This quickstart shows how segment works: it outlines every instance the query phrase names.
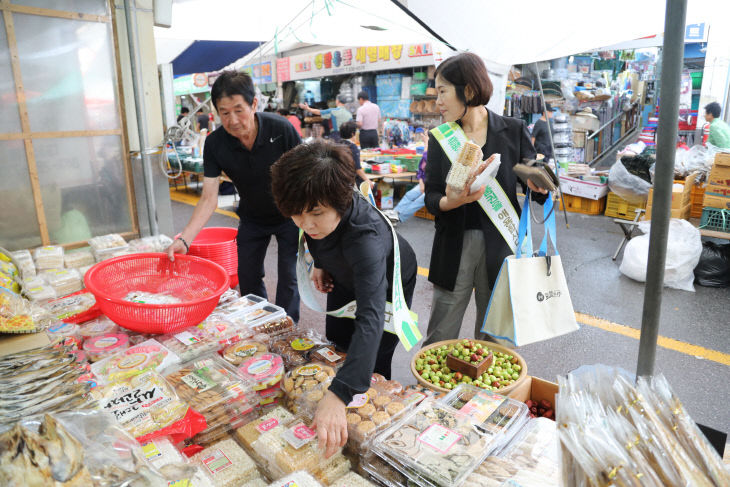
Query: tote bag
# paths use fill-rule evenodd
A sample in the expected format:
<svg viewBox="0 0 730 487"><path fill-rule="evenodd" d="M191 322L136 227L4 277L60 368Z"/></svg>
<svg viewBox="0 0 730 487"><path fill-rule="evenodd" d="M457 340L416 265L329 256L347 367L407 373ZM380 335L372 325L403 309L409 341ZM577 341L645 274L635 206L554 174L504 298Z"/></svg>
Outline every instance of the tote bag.
<svg viewBox="0 0 730 487"><path fill-rule="evenodd" d="M544 206L545 234L538 252L533 255L529 200L530 195L528 190L523 207L519 228L519 241L516 254L506 258L502 265L492 293L481 331L490 335L502 344L511 347L521 346L545 340L578 330L577 324L560 257L557 252L555 222L552 198L549 196ZM554 255L548 255L548 245L551 241L554 251Z"/></svg>

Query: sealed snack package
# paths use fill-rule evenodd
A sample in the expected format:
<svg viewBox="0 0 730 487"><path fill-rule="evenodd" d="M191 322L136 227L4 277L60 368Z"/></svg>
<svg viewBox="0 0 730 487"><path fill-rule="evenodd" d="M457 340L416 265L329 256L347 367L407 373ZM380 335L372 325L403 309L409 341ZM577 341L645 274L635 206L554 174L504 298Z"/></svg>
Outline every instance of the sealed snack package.
<svg viewBox="0 0 730 487"><path fill-rule="evenodd" d="M50 326L46 331L46 333L53 345L59 344L66 347L73 348L78 348L81 346L82 340L79 326L73 323L57 322Z"/></svg>
<svg viewBox="0 0 730 487"><path fill-rule="evenodd" d="M240 293L235 289L228 289L222 294L218 304L218 309L222 308L226 305L233 302L240 298Z"/></svg>
<svg viewBox="0 0 730 487"><path fill-rule="evenodd" d="M306 364L298 367L287 373L286 377L281 381L281 387L286 395L286 406L293 412L309 417L313 417L315 411L318 403L323 398L327 388L335 374L335 370L331 367L318 364Z"/></svg>
<svg viewBox="0 0 730 487"><path fill-rule="evenodd" d="M503 445L509 441L528 419L529 411L525 404L475 386L462 384L448 394L439 401L469 416L485 434L495 435L494 445Z"/></svg>
<svg viewBox="0 0 730 487"><path fill-rule="evenodd" d="M282 407L277 405L261 417L252 421L237 429L235 435L238 440L248 451L253 452L253 444L262 435L277 427L287 424L294 419L294 416L288 411Z"/></svg>
<svg viewBox="0 0 730 487"><path fill-rule="evenodd" d="M144 237L142 238L133 240L129 242L129 250L135 253L148 252L164 252L167 247L173 243L172 239L164 235L160 234L160 235Z"/></svg>
<svg viewBox="0 0 730 487"><path fill-rule="evenodd" d="M104 315L99 316L99 317L81 324L80 329L81 336L86 340L87 339L107 334L118 332L119 328L117 324Z"/></svg>
<svg viewBox="0 0 730 487"><path fill-rule="evenodd" d="M258 331L254 331L257 326L287 318L285 310L283 308L267 303L262 306L249 311L245 311L229 317L236 323L253 331L252 335Z"/></svg>
<svg viewBox="0 0 730 487"><path fill-rule="evenodd" d="M377 383L365 393L354 396L352 402L346 406L348 429L348 434L351 440L348 444L348 448L355 453L361 453L366 447L367 442L373 438L377 433L387 428L405 413L407 407L399 395L385 392L386 389L397 390L395 387L378 389L374 386L396 381L382 381Z"/></svg>
<svg viewBox="0 0 730 487"><path fill-rule="evenodd" d="M44 330L54 323L52 316L43 308L33 303L28 302L19 296L6 293L0 293L0 332L5 333L30 333Z"/></svg>
<svg viewBox="0 0 730 487"><path fill-rule="evenodd" d="M335 345L326 345L322 346L315 346L311 351L309 357L311 362L329 366L337 370L340 368L345 361L347 354L336 349Z"/></svg>
<svg viewBox="0 0 730 487"><path fill-rule="evenodd" d="M258 334L265 334L271 337L273 337L287 333L294 329L294 325L293 320L287 316L283 318L265 322L251 326L250 329L254 336Z"/></svg>
<svg viewBox="0 0 730 487"><path fill-rule="evenodd" d="M44 306L56 319L63 320L72 319L77 316L87 312L95 306L96 302L94 295L90 293L85 292L75 294L47 302Z"/></svg>
<svg viewBox="0 0 730 487"><path fill-rule="evenodd" d="M363 453L360 462L360 470L364 475L368 475L375 479L383 485L387 487L400 487L409 485L409 480L406 476L393 466L392 462L388 462L371 451L367 451Z"/></svg>
<svg viewBox="0 0 730 487"><path fill-rule="evenodd" d="M334 481L329 484L330 487L377 487L377 485L352 471Z"/></svg>
<svg viewBox="0 0 730 487"><path fill-rule="evenodd" d="M59 269L64 267L64 251L63 247L57 246L46 246L42 247L36 248L33 253L36 269L38 271L49 269Z"/></svg>
<svg viewBox="0 0 730 487"><path fill-rule="evenodd" d="M11 252L11 256L14 258L20 267L19 270L22 279L28 279L36 276L36 268L29 250L19 250L21 251Z"/></svg>
<svg viewBox="0 0 730 487"><path fill-rule="evenodd" d="M222 314L214 313L204 320L198 327L202 331L203 335L207 339L216 342L221 347L237 342L244 339L250 338L251 334L248 330L242 328Z"/></svg>
<svg viewBox="0 0 730 487"><path fill-rule="evenodd" d="M222 355L224 359L233 365L238 366L248 359L257 358L269 351L269 350L266 344L255 340L244 340L228 346L224 349Z"/></svg>
<svg viewBox="0 0 730 487"><path fill-rule="evenodd" d="M405 387L399 395L407 409L411 409L419 404L424 400L428 398L434 397L434 391L419 385L410 385Z"/></svg>
<svg viewBox="0 0 730 487"><path fill-rule="evenodd" d="M130 344L129 335L122 333L109 333L85 339L83 344L83 348L86 353L89 360L95 362L111 356L119 352L128 348Z"/></svg>
<svg viewBox="0 0 730 487"><path fill-rule="evenodd" d="M409 413L397 424L387 429L372 441L371 448L380 456L400 463L435 485L446 487L458 485L481 463L491 450L492 436L481 434L475 427L475 422L468 416L449 407L425 400L416 410Z"/></svg>
<svg viewBox="0 0 730 487"><path fill-rule="evenodd" d="M212 338L197 326L194 326L176 333L159 336L158 339L161 343L176 354L183 363L218 350L219 346L218 341Z"/></svg>
<svg viewBox="0 0 730 487"><path fill-rule="evenodd" d="M205 487L212 487L213 485L200 466L190 463L175 447L169 437L162 437L150 440L142 444L141 448L148 462L166 478L168 486Z"/></svg>
<svg viewBox="0 0 730 487"><path fill-rule="evenodd" d="M313 330L300 329L300 330L276 337L272 339L270 346L271 351L282 356L288 369L289 368L306 364L312 350L316 347L328 344L327 340L322 337Z"/></svg>
<svg viewBox="0 0 730 487"><path fill-rule="evenodd" d="M181 298L166 293L154 293L143 291L131 291L124 297L121 299L131 302L141 304L151 304L155 305L170 304L178 304L182 302Z"/></svg>
<svg viewBox="0 0 730 487"><path fill-rule="evenodd" d="M40 274L54 289L58 297L62 297L78 291L83 288L83 282L80 274L74 269L68 269L61 268L57 269L47 269Z"/></svg>
<svg viewBox="0 0 730 487"><path fill-rule="evenodd" d="M130 249L125 240L118 234L109 234L102 236L94 237L88 241L97 262L113 257L114 257L117 252Z"/></svg>
<svg viewBox="0 0 730 487"><path fill-rule="evenodd" d="M200 452L191 458L191 461L200 465L215 487L237 486L255 479L260 476L255 463L233 439L229 438L216 443Z"/></svg>
<svg viewBox="0 0 730 487"><path fill-rule="evenodd" d="M194 409L205 416L207 428L192 439L190 443L207 446L225 437L231 430L241 426L252 419L254 410L258 403L258 399L250 383L246 383L237 376L235 370L217 356L209 356L200 360L184 364L166 377L179 396L183 399Z"/></svg>
<svg viewBox="0 0 730 487"><path fill-rule="evenodd" d="M58 296L54 288L49 284L48 284L44 278L40 276L37 276L25 281L24 280L23 293L29 300L36 302L46 302L57 298Z"/></svg>
<svg viewBox="0 0 730 487"><path fill-rule="evenodd" d="M180 362L179 358L168 349L154 339L149 339L95 363L91 367L91 372L99 379L98 384L105 384L121 380L152 370L162 373Z"/></svg>
<svg viewBox="0 0 730 487"><path fill-rule="evenodd" d="M294 473L274 482L270 483L268 487L321 487L321 484L316 480L307 472L294 472Z"/></svg>
<svg viewBox="0 0 730 487"><path fill-rule="evenodd" d="M251 294L240 297L236 299L230 299L230 295L224 302L222 298L216 310L217 312L229 318L249 313L254 310L262 307L269 303L265 300L267 299Z"/></svg>
<svg viewBox="0 0 730 487"><path fill-rule="evenodd" d="M453 162L446 178L446 184L459 191L463 190L466 184L479 162L481 154L481 148L476 144L470 141L466 141L463 145L456 161Z"/></svg>
<svg viewBox="0 0 730 487"><path fill-rule="evenodd" d="M79 268L87 266L95 265L95 259L91 251L82 249L81 250L77 250L66 252L64 256L64 263L66 268Z"/></svg>
<svg viewBox="0 0 730 487"><path fill-rule="evenodd" d="M162 376L155 372L149 371L124 381L94 388L91 392L93 396L99 403L100 409L111 412L121 427L140 441L146 441L155 436L170 435L176 442L194 435L205 427L205 421L196 413L191 415L188 404L179 398L173 389Z"/></svg>
<svg viewBox="0 0 730 487"><path fill-rule="evenodd" d="M242 363L237 370L239 374L245 379L252 382L254 390L261 391L278 385L283 377L285 368L281 356L269 353L256 358L249 359Z"/></svg>

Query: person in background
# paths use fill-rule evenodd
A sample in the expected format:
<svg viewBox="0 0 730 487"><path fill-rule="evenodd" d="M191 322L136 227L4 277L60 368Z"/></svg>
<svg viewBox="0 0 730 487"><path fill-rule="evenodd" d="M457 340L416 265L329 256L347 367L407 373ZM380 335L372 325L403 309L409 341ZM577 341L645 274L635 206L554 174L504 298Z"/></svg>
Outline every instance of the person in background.
<svg viewBox="0 0 730 487"><path fill-rule="evenodd" d="M422 208L425 204L425 170L427 162L427 150L423 155L420 161L417 173L418 184L414 185L410 190L406 192L402 198L393 210L384 210L383 212L391 221L395 225L399 223L404 222L411 218L415 212Z"/></svg>
<svg viewBox="0 0 730 487"><path fill-rule="evenodd" d="M174 261L174 255L187 253L192 242L211 217L218 205L219 177L223 171L231 179L241 198L237 212L240 220L237 238L239 287L243 295L251 293L266 298L267 294L263 281L265 256L272 236L276 237L278 248L276 304L284 309L296 323L299 319L299 296L296 281L296 263L298 248L298 229L291 219L282 215L275 204L271 190L271 166L286 152L301 143L301 139L292 125L276 114L256 112L258 101L252 79L248 74L225 70L215 81L211 90L211 98L223 125L207 136L204 148L204 177L202 195L189 221L178 237L166 251L170 259Z"/></svg>
<svg viewBox="0 0 730 487"><path fill-rule="evenodd" d="M357 129L356 123L352 120L344 123L340 128L340 132L341 138L340 142L348 147L351 153L357 177L356 182L358 189L363 181L367 181L371 189L374 187L374 182L368 178L361 166L360 154L360 150L353 140L355 137Z"/></svg>
<svg viewBox="0 0 730 487"><path fill-rule="evenodd" d="M336 107L334 108L323 110L312 108L306 103L300 103L299 107L304 110L308 110L315 115L318 115L325 119L331 119L332 129L330 136L333 140L337 141L341 138L340 128L344 123L352 120L352 114L345 106L345 99L344 95L338 95L336 99Z"/></svg>
<svg viewBox="0 0 730 487"><path fill-rule="evenodd" d="M179 123L184 117L188 116L188 115L190 111L188 107L183 106L180 111L180 113L177 118L177 121L175 122Z"/></svg>
<svg viewBox="0 0 730 487"><path fill-rule="evenodd" d="M466 138L481 146L483 162L461 190L448 186L446 179L452 164L450 159L433 133L429 137L425 184L425 201L428 211L435 216L435 230L428 279L434 284L431 313L427 330L426 345L443 340L458 338L466 309L473 293L476 301L475 339L483 337L481 330L494 283L504 259L513 252L496 226L478 203L485 190L485 185L472 192L470 188L478 173L485 169L496 153L501 154L501 164L495 177L517 214L521 214L517 194L518 177L512 167L526 159L534 160L535 154L525 122L515 118L501 116L485 108L494 90L484 62L477 54L466 52L446 59L436 69L435 76L437 95L436 105L444 121L459 124ZM547 192L528 181L533 200L544 204Z"/></svg>
<svg viewBox="0 0 730 487"><path fill-rule="evenodd" d="M283 215L290 216L303 233L314 264L311 280L317 290L327 294L327 310L336 310L355 300L356 305L355 319L326 315L326 337L339 349L347 352L346 359L318 404L312 425L327 458L347 442L346 407L356 395L368 391L373 371L390 379L392 356L399 341L396 335L384 331L386 301L391 300L394 275L394 234L384 217L358 192L354 190L355 172L349 150L342 145L320 140L298 146L285 154L272 166L272 192L277 205ZM410 308L417 278L417 263L414 251L402 236L396 235L400 252L401 282L406 303ZM300 286L311 284L299 282Z"/></svg>
<svg viewBox="0 0 730 487"><path fill-rule="evenodd" d="M292 125L298 133L300 137L302 136L301 127L301 122L299 118L288 110L284 108L281 108L276 111L281 115L286 118Z"/></svg>
<svg viewBox="0 0 730 487"><path fill-rule="evenodd" d="M197 117L198 131L199 132L204 129L207 130L209 129L209 118L208 114L205 114L201 108L197 113Z"/></svg>
<svg viewBox="0 0 730 487"><path fill-rule="evenodd" d="M730 149L730 126L720 118L721 112L721 108L718 102L713 102L705 106L705 119L710 124L707 142L708 143L716 147L724 149Z"/></svg>
<svg viewBox="0 0 730 487"><path fill-rule="evenodd" d="M552 129L552 121L553 109L550 103L546 103L544 112L534 125L531 140L533 145L537 153L544 155L546 161L553 158L552 146L548 129L548 123L550 123Z"/></svg>
<svg viewBox="0 0 730 487"><path fill-rule="evenodd" d="M360 106L357 110L356 118L357 126L360 130L360 146L362 149L369 148L375 148L379 147L379 141L378 130L380 126L381 118L380 108L375 104L369 101L369 95L365 90L358 93L358 101Z"/></svg>

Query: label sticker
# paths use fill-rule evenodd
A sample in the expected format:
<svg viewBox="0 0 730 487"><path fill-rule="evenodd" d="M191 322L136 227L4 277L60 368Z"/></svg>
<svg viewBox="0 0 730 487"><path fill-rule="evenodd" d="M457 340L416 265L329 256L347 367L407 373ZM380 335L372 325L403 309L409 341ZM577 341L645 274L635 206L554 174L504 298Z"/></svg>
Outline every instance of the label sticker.
<svg viewBox="0 0 730 487"><path fill-rule="evenodd" d="M114 337L106 337L98 340L93 343L94 346L98 348L106 348L116 345L119 340L118 338Z"/></svg>
<svg viewBox="0 0 730 487"><path fill-rule="evenodd" d="M193 485L190 479L180 479L182 480L173 481L169 481L167 485L169 487L192 487Z"/></svg>
<svg viewBox="0 0 730 487"><path fill-rule="evenodd" d="M258 360L249 365L247 369L247 373L251 375L257 375L266 372L271 369L273 365L271 361L263 359L262 360Z"/></svg>
<svg viewBox="0 0 730 487"><path fill-rule="evenodd" d="M256 345L248 344L247 345L243 345L234 349L234 355L244 358L252 357L258 351L258 347Z"/></svg>
<svg viewBox="0 0 730 487"><path fill-rule="evenodd" d="M145 455L146 459L153 459L162 456L162 454L158 448L153 441L142 444L142 450Z"/></svg>
<svg viewBox="0 0 730 487"><path fill-rule="evenodd" d="M301 351L305 351L310 349L314 347L314 343L310 339L306 338L297 338L291 342L291 346L294 350Z"/></svg>
<svg viewBox="0 0 730 487"><path fill-rule="evenodd" d="M408 408L414 406L418 404L426 398L425 394L421 392L415 391L406 397L403 401L404 405Z"/></svg>
<svg viewBox="0 0 730 487"><path fill-rule="evenodd" d="M342 357L330 349L328 348L323 348L318 350L317 349L316 353L321 356L325 359L330 362L336 362L342 358Z"/></svg>
<svg viewBox="0 0 730 487"><path fill-rule="evenodd" d="M293 375L306 376L312 376L322 371L322 368L318 365L313 364L309 365L299 366L295 371Z"/></svg>
<svg viewBox="0 0 730 487"><path fill-rule="evenodd" d="M466 414L479 423L483 422L493 414L505 400L505 397L497 394L490 393L486 391L481 391L476 393L472 399L465 404L459 411Z"/></svg>
<svg viewBox="0 0 730 487"><path fill-rule="evenodd" d="M368 403L369 397L367 393L357 394L353 396L352 401L345 408L358 408L363 406Z"/></svg>
<svg viewBox="0 0 730 487"><path fill-rule="evenodd" d="M134 368L144 363L147 358L145 354L136 353L138 354L132 354L127 356L122 359L117 363L117 367L121 369L129 369Z"/></svg>
<svg viewBox="0 0 730 487"><path fill-rule="evenodd" d="M186 346L189 346L200 342L200 339L187 331L183 331L174 335L176 339Z"/></svg>
<svg viewBox="0 0 730 487"><path fill-rule="evenodd" d="M278 426L279 422L277 418L270 418L257 425L256 428L260 433L264 433Z"/></svg>
<svg viewBox="0 0 730 487"><path fill-rule="evenodd" d="M203 457L203 462L207 469L214 475L229 467L233 465L231 461L228 458L220 449L215 449L211 454L204 458Z"/></svg>
<svg viewBox="0 0 730 487"><path fill-rule="evenodd" d="M451 447L459 441L463 436L437 423L434 423L422 433L417 439L419 441L443 454L447 453Z"/></svg>
<svg viewBox="0 0 730 487"><path fill-rule="evenodd" d="M182 381L190 387L200 393L205 391L211 388L216 386L217 384L204 375L194 372L182 377Z"/></svg>
<svg viewBox="0 0 730 487"><path fill-rule="evenodd" d="M286 430L282 435L283 439L289 443L294 449L298 449L305 445L314 439L316 435L315 431L306 426L304 423L298 423Z"/></svg>

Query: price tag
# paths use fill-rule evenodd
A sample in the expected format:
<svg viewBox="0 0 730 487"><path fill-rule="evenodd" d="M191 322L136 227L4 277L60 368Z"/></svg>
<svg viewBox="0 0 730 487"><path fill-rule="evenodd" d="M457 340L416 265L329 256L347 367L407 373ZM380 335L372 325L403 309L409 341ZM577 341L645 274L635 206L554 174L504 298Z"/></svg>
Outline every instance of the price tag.
<svg viewBox="0 0 730 487"><path fill-rule="evenodd" d="M303 423L297 423L297 424L289 428L282 434L282 438L294 448L298 449L305 445L314 439L316 435L315 431L312 430Z"/></svg>
<svg viewBox="0 0 730 487"><path fill-rule="evenodd" d="M446 454L452 446L458 442L462 437L462 435L451 430L435 422L416 439L443 454Z"/></svg>

